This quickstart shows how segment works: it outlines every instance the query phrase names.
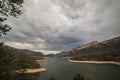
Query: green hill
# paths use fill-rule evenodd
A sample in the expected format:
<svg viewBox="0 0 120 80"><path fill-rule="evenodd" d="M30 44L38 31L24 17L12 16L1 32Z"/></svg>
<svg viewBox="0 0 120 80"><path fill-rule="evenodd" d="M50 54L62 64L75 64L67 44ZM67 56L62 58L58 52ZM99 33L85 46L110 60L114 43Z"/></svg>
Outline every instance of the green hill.
<svg viewBox="0 0 120 80"><path fill-rule="evenodd" d="M0 44L0 79L3 80L11 80L16 74L15 70L16 71L17 70L21 71L25 71L27 69L41 68L40 64L38 64L35 60L35 59L30 56L26 54L20 54L13 52L15 53L13 53L8 50L7 52L6 47L4 47L4 46Z"/></svg>

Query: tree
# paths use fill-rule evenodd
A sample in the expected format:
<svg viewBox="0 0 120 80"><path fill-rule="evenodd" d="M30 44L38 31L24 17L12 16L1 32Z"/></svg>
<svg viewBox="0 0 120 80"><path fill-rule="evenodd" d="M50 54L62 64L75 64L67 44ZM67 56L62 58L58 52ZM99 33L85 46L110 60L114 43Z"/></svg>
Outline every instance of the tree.
<svg viewBox="0 0 120 80"><path fill-rule="evenodd" d="M0 36L8 34L6 33L11 30L11 27L7 24L6 23L7 18L10 16L16 17L16 18L20 15L22 14L22 10L20 8L22 7L23 1L24 0L0 0Z"/></svg>
<svg viewBox="0 0 120 80"><path fill-rule="evenodd" d="M50 77L50 79L48 80L55 80L55 78L54 77Z"/></svg>
<svg viewBox="0 0 120 80"><path fill-rule="evenodd" d="M86 80L83 78L85 77L79 74L76 74L73 78L73 80Z"/></svg>
<svg viewBox="0 0 120 80"><path fill-rule="evenodd" d="M4 44L4 42L3 42L1 43L0 44L0 49Z"/></svg>

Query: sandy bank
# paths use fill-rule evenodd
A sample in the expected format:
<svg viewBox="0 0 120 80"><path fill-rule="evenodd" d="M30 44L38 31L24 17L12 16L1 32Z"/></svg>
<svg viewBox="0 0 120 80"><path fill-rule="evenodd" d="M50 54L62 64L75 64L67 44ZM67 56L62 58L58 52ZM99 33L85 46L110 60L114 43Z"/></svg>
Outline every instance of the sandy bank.
<svg viewBox="0 0 120 80"><path fill-rule="evenodd" d="M36 73L46 71L46 69L42 68L37 68L35 69L26 69L26 71L22 72L17 70L16 72L19 73Z"/></svg>
<svg viewBox="0 0 120 80"><path fill-rule="evenodd" d="M70 59L71 58L75 58L73 57L61 57L63 58Z"/></svg>
<svg viewBox="0 0 120 80"><path fill-rule="evenodd" d="M46 60L36 60L34 61L40 62L44 62Z"/></svg>
<svg viewBox="0 0 120 80"><path fill-rule="evenodd" d="M96 64L109 64L120 65L120 63L119 62L109 61L80 61L72 60L68 60L71 62L81 63L85 63Z"/></svg>

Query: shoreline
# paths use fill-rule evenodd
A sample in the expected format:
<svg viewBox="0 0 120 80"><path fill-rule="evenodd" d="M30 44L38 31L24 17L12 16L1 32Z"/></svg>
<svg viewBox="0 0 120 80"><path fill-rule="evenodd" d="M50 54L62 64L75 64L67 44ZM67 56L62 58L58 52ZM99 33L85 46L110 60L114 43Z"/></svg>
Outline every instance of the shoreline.
<svg viewBox="0 0 120 80"><path fill-rule="evenodd" d="M108 64L119 65L120 67L120 63L119 62L111 61L81 61L73 60L69 60L69 62L81 63L94 64Z"/></svg>
<svg viewBox="0 0 120 80"><path fill-rule="evenodd" d="M16 70L18 71L16 71L14 72L19 73L34 73L43 72L47 70L48 69L42 68L36 68L34 69L25 69L27 70L23 72L21 71Z"/></svg>
<svg viewBox="0 0 120 80"><path fill-rule="evenodd" d="M46 60L34 60L37 62L44 62Z"/></svg>
<svg viewBox="0 0 120 80"><path fill-rule="evenodd" d="M61 57L63 58L70 59L71 58L75 58L73 57Z"/></svg>

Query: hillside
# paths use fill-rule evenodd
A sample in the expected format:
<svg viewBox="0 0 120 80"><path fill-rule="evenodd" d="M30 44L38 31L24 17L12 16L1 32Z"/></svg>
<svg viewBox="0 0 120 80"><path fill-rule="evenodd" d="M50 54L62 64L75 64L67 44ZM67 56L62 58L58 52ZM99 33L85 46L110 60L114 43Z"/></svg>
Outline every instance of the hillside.
<svg viewBox="0 0 120 80"><path fill-rule="evenodd" d="M111 61L120 62L120 51L113 51L109 52L101 52L103 53L99 52L94 53L90 54L87 54L76 56L72 58L71 59L71 60L75 60L80 61L78 60L83 61Z"/></svg>
<svg viewBox="0 0 120 80"><path fill-rule="evenodd" d="M23 49L19 49L8 46L5 45L4 48L6 51L13 53L17 53L24 54L32 56L38 56L43 57L45 55L41 52L36 52L31 50Z"/></svg>
<svg viewBox="0 0 120 80"><path fill-rule="evenodd" d="M101 53L99 54L105 53L109 53L114 52L114 53L118 52L116 53L120 52L120 37L115 37L117 38L110 39L102 42L94 41L91 42L87 44L81 46L73 49L67 52L63 52L56 55L58 57L73 57L81 55L84 55L87 54L85 55L90 54L88 55L92 54L96 54Z"/></svg>
<svg viewBox="0 0 120 80"><path fill-rule="evenodd" d="M25 54L21 52L21 54L19 54L17 53L17 49L6 46L4 46L1 42L0 45L0 66L1 64L0 69L0 79L3 80L16 80L12 78L15 78L16 75L17 77L16 70L20 71L18 72L23 72L27 70L25 69L34 69L41 68L41 65L35 61L35 59L25 53ZM14 51L16 52L13 52Z"/></svg>

